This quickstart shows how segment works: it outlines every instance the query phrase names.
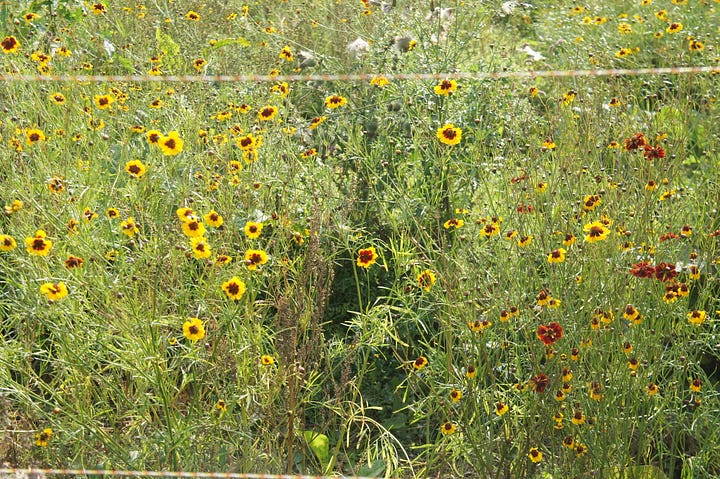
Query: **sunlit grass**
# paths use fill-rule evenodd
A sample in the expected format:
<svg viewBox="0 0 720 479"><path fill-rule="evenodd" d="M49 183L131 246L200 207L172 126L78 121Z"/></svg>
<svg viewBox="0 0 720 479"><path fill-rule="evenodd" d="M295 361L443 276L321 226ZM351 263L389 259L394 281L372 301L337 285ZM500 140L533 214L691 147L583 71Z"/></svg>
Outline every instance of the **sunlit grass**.
<svg viewBox="0 0 720 479"><path fill-rule="evenodd" d="M0 85L0 202L0 406L0 460L13 466L86 467L360 475L384 477L615 477L635 466L651 466L653 477L716 477L719 473L718 237L718 74L482 80L389 80L391 74L718 65L718 2L651 1L613 2L594 7L569 3L445 2L434 11L415 3L288 1L269 4L158 2L19 3L0 7L0 61L6 74L222 74L369 73L373 80L352 82L155 83L7 82Z"/></svg>

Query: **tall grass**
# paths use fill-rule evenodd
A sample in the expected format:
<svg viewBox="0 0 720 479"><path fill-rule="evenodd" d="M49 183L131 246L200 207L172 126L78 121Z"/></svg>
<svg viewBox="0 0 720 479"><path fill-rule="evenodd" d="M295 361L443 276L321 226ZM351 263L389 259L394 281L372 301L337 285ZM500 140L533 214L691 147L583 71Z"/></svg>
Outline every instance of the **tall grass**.
<svg viewBox="0 0 720 479"><path fill-rule="evenodd" d="M369 2L287 1L281 2L19 2L0 6L3 73L214 74L371 73L373 82L161 83L2 82L0 199L6 207L0 219L0 406L0 460L14 466L84 467L367 475L375 477L678 477L715 477L720 473L718 303L718 74L446 81L381 81L393 73L716 65L718 2L610 2L594 7L561 3L403 2L383 7Z"/></svg>

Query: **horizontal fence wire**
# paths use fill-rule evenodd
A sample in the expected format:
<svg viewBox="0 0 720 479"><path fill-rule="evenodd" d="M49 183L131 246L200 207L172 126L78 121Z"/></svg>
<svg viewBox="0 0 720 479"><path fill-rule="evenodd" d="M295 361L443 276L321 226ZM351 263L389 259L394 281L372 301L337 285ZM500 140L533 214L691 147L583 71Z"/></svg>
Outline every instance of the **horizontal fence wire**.
<svg viewBox="0 0 720 479"><path fill-rule="evenodd" d="M97 83L110 82L159 82L202 83L233 82L251 83L262 82L300 82L305 81L326 82L349 81L368 81L377 77L383 77L391 81L433 80L444 79L472 79L476 80L489 79L557 77L586 77L660 75L667 74L673 75L707 73L720 73L720 66L694 66L692 67L667 67L623 69L552 70L507 71L493 72L457 72L435 73L398 73L313 74L269 75L243 74L233 75L83 75L7 74L0 74L0 82L93 82Z"/></svg>
<svg viewBox="0 0 720 479"><path fill-rule="evenodd" d="M373 479L368 477L339 475L334 476L299 475L287 474L268 474L246 473L216 472L161 471L106 470L102 469L52 469L30 468L0 468L0 475L11 475L19 478L36 479L43 476L56 475L69 475L73 476L84 475L122 477L152 477L175 478L203 478L226 479Z"/></svg>

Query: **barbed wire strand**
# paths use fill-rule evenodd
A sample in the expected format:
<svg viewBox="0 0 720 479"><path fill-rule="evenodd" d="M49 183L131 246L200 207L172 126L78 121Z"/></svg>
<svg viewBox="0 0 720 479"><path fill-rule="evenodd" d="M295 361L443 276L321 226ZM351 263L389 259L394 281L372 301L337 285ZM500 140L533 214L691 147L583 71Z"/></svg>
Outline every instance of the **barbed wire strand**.
<svg viewBox="0 0 720 479"><path fill-rule="evenodd" d="M255 74L219 75L85 75L1 74L0 82L93 82L97 83L112 82L160 82L203 83L234 82L252 83L263 82L297 82L308 81L325 82L348 81L368 81L377 77L383 77L391 81L454 79L478 80L487 79L559 77L589 77L655 75L669 74L674 75L708 73L720 74L720 66L695 66L691 67L666 67L623 69L550 70L509 71L493 72L464 72L383 74L379 73L332 74L259 75Z"/></svg>
<svg viewBox="0 0 720 479"><path fill-rule="evenodd" d="M238 479L373 479L360 476L325 476L303 475L279 474L238 473L224 472L199 472L177 471L143 471L121 470L87 469L53 469L31 468L0 468L0 474L11 474L17 477L36 477L40 475L94 475L126 477L146 477L191 478Z"/></svg>

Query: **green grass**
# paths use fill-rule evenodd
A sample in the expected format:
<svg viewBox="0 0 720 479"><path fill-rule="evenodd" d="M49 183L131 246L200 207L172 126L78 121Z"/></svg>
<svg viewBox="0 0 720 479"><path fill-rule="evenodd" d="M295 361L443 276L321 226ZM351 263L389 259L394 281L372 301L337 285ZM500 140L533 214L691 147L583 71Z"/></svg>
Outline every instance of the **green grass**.
<svg viewBox="0 0 720 479"><path fill-rule="evenodd" d="M640 477L711 478L720 475L719 233L718 74L462 80L452 95L438 95L435 81L346 82L160 83L5 82L0 84L0 198L7 212L0 216L0 373L0 460L12 466L63 467L365 475L376 477ZM454 16L429 18L430 5L400 0L390 12L358 2L298 0L248 3L164 1L107 3L104 13L94 13L93 3L34 1L0 5L3 44L2 69L6 74L373 74L479 72L718 65L718 2L605 2L601 8L541 0L505 13L499 2L434 2L433 7L454 8ZM188 207L204 226L206 256L190 242L178 213ZM437 135L449 123L463 132L457 145L443 144ZM539 329L556 322L564 334L546 348ZM222 287L236 276L247 288L233 300ZM264 251L269 260L252 270L247 251ZM240 148L250 134L263 142L249 153ZM360 37L368 50L358 56L346 47ZM600 241L587 239L589 225L599 220ZM527 45L545 57L533 63L521 49ZM182 329L191 318L200 318L204 331ZM127 172L133 159L145 170L139 179ZM378 257L364 265L361 251L374 247ZM259 237L246 233L247 223L263 223ZM48 255L29 254L26 241L44 251L52 240ZM337 109L326 106L333 94L348 101ZM220 228L204 217L213 210L224 219ZM258 114L268 105L277 113L266 122ZM157 129L163 150L146 138ZM436 281L422 284L417 278L428 270ZM556 299L555 308L538 300L544 294ZM184 143L172 152L171 131ZM564 261L547 260L563 247ZM640 133L648 147L634 150Z"/></svg>

